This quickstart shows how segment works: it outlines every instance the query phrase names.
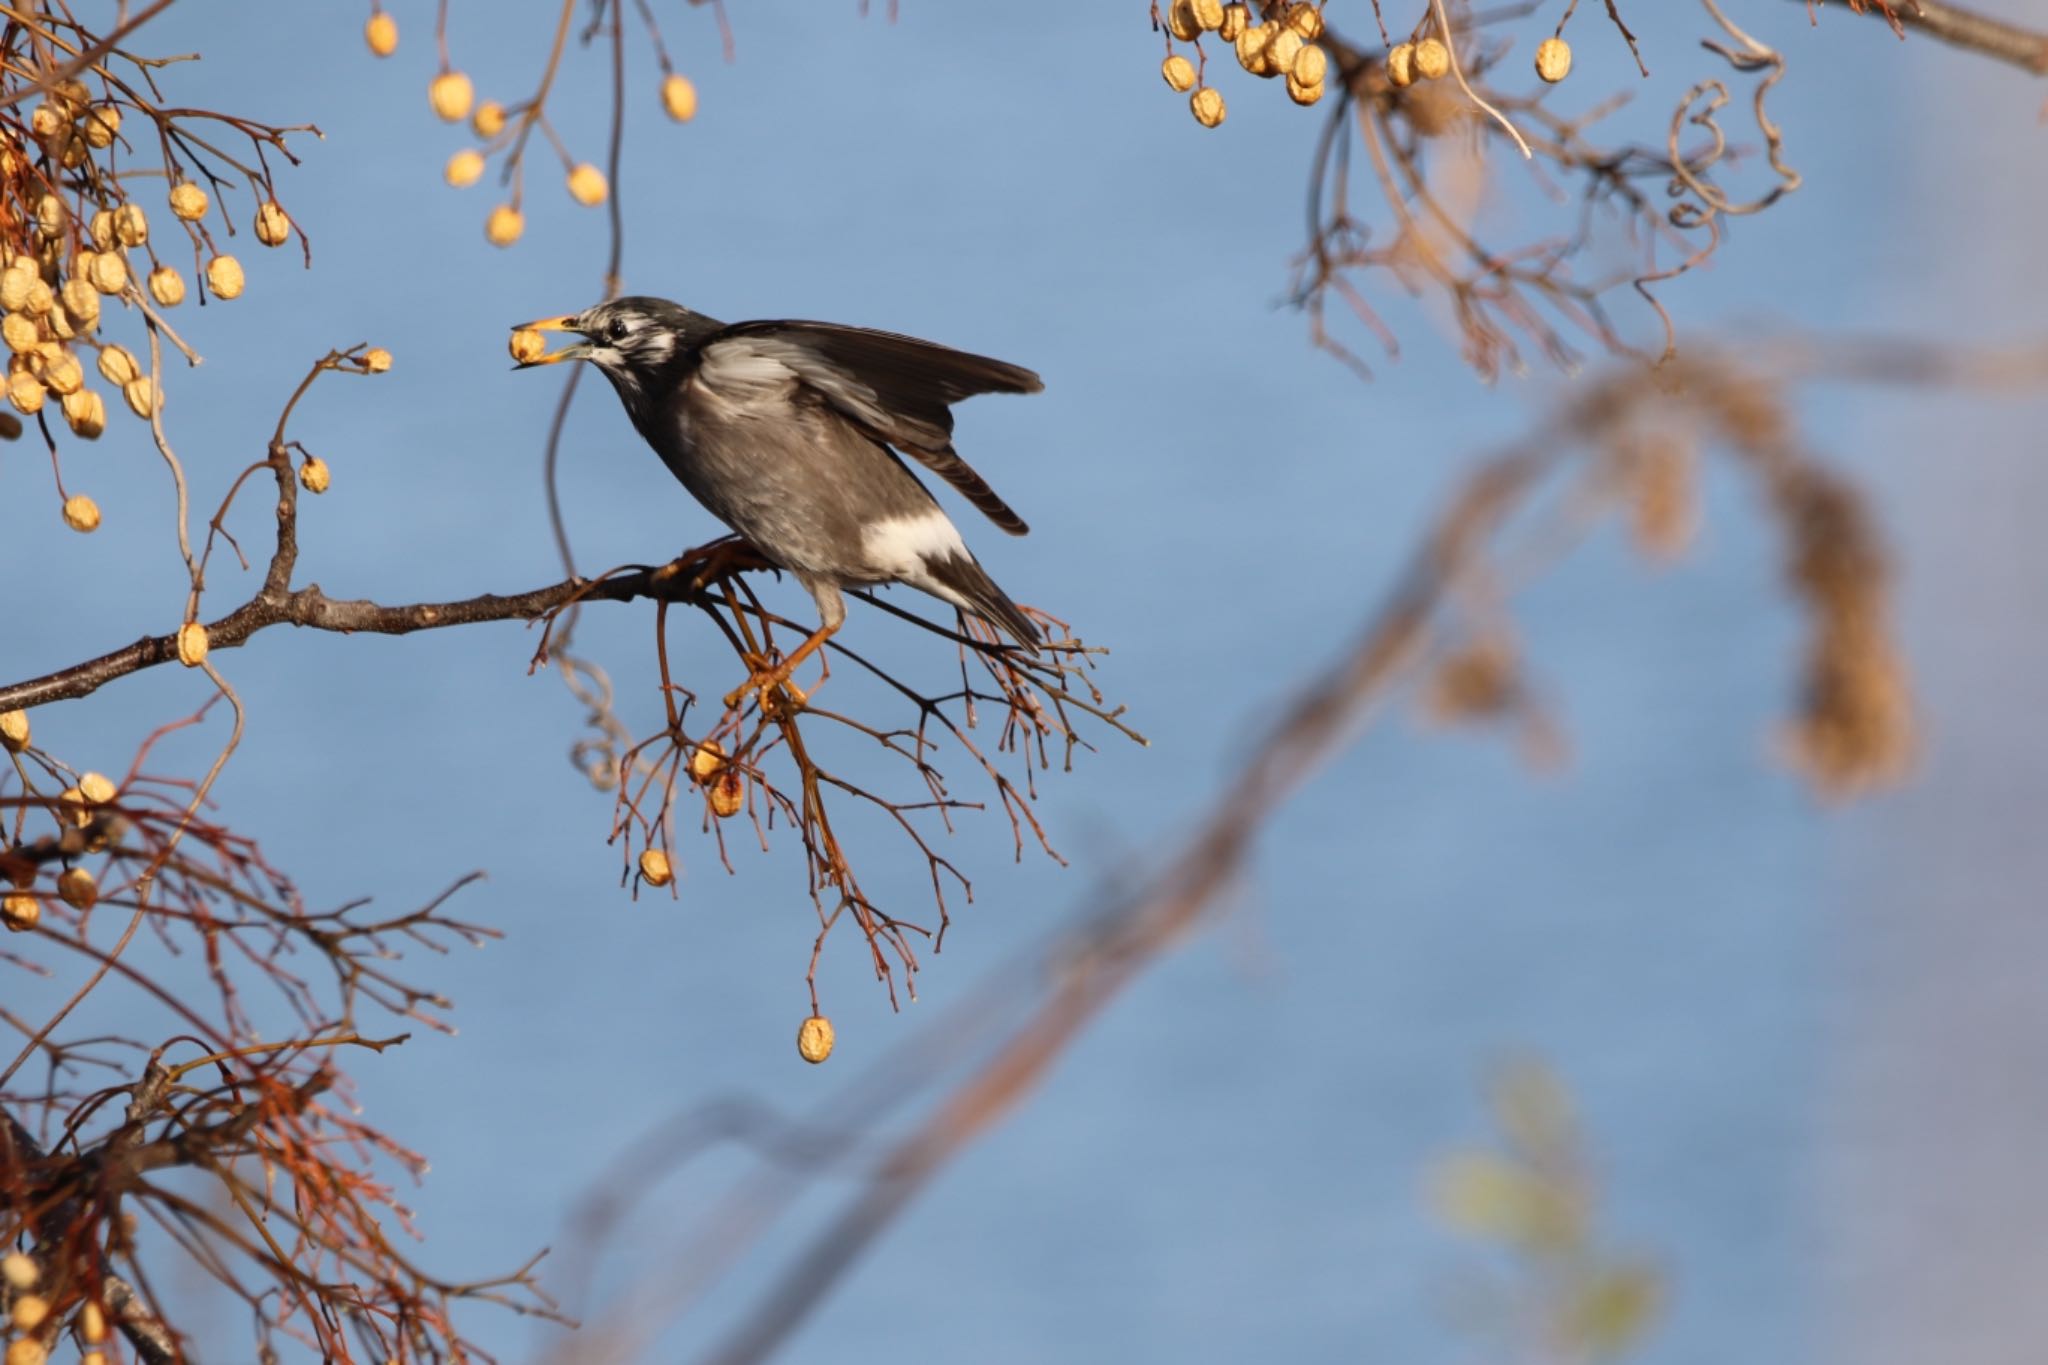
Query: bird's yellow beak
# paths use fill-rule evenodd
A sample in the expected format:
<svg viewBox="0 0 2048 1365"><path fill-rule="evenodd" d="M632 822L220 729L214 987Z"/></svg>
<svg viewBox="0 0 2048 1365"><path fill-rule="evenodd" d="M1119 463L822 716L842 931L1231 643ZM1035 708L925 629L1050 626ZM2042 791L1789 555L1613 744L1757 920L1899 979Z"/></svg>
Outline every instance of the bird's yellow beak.
<svg viewBox="0 0 2048 1365"><path fill-rule="evenodd" d="M513 329L510 340L510 351L519 368L527 368L583 358L590 350L587 343L579 342L552 353L545 352L545 343L538 334L545 332L575 332L576 315L562 315L519 324Z"/></svg>

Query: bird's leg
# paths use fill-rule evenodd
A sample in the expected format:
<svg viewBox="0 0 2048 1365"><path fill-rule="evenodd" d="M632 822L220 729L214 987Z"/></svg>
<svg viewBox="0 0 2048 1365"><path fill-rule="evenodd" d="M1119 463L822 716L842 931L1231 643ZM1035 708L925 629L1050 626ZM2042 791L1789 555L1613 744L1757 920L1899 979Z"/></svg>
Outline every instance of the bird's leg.
<svg viewBox="0 0 2048 1365"><path fill-rule="evenodd" d="M751 674L747 681L724 698L727 709L735 708L748 693L758 690L764 697L778 687L786 688L797 706L807 703L808 694L789 684L789 679L798 665L811 654L816 651L836 632L843 620L843 616L822 626L777 665L765 671L759 669L757 661L750 659ZM821 674L820 685L829 673L828 669Z"/></svg>

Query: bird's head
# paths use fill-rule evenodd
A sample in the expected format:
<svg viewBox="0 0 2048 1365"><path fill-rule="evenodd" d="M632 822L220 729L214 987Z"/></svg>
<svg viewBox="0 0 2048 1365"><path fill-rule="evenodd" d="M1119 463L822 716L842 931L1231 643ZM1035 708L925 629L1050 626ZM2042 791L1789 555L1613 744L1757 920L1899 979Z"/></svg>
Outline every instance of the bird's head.
<svg viewBox="0 0 2048 1365"><path fill-rule="evenodd" d="M577 313L520 324L516 331L573 333L583 338L559 350L522 360L517 369L575 360L590 360L616 382L655 374L722 325L667 300L632 295L604 302Z"/></svg>

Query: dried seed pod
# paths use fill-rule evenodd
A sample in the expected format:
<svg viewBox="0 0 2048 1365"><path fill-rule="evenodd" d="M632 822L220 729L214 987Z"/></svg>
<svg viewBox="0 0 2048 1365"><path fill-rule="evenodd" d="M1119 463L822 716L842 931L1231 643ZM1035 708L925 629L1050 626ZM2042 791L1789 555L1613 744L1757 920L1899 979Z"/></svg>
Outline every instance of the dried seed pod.
<svg viewBox="0 0 2048 1365"><path fill-rule="evenodd" d="M1441 78L1450 71L1450 53L1448 47L1439 39L1433 37L1422 40L1414 46L1414 74L1421 79L1434 80Z"/></svg>
<svg viewBox="0 0 2048 1365"><path fill-rule="evenodd" d="M664 108L669 117L678 122L688 122L693 118L697 110L698 97L693 83L681 75L672 73L665 77L661 87L661 97Z"/></svg>
<svg viewBox="0 0 2048 1365"><path fill-rule="evenodd" d="M700 784L724 771L728 765L722 745L717 740L703 740L695 747L688 761L688 769L692 778Z"/></svg>
<svg viewBox="0 0 2048 1365"><path fill-rule="evenodd" d="M819 1064L829 1057L835 1045L835 1034L830 1019L821 1015L814 1015L805 1019L800 1027L798 1038L799 1055L808 1063Z"/></svg>
<svg viewBox="0 0 2048 1365"><path fill-rule="evenodd" d="M1250 15L1248 6L1243 3L1231 3L1224 6L1222 21L1217 30L1218 36L1224 41L1234 43L1250 25Z"/></svg>
<svg viewBox="0 0 2048 1365"><path fill-rule="evenodd" d="M62 403L63 412L70 429L82 439L95 439L103 433L106 425L106 411L103 397L96 391L82 388L65 396Z"/></svg>
<svg viewBox="0 0 2048 1365"><path fill-rule="evenodd" d="M38 278L33 261L27 257L21 257L4 272L0 272L0 306L10 311L23 310L32 285Z"/></svg>
<svg viewBox="0 0 2048 1365"><path fill-rule="evenodd" d="M87 771L80 779L78 786L79 793L86 801L94 805L103 805L113 800L117 793L116 785L106 775L93 771Z"/></svg>
<svg viewBox="0 0 2048 1365"><path fill-rule="evenodd" d="M1269 40L1265 55L1264 69L1261 74L1269 76L1290 74L1294 62L1304 48L1300 35L1291 29L1281 28Z"/></svg>
<svg viewBox="0 0 2048 1365"><path fill-rule="evenodd" d="M1570 72L1572 56L1568 43L1560 37L1553 37L1538 44L1535 55L1535 68L1540 78L1545 82L1554 84L1562 81Z"/></svg>
<svg viewBox="0 0 2048 1365"><path fill-rule="evenodd" d="M1389 52L1386 65L1389 80L1396 88L1404 88L1412 84L1416 77L1413 61L1415 50L1415 44L1405 42L1395 45Z"/></svg>
<svg viewBox="0 0 2048 1365"><path fill-rule="evenodd" d="M183 624L178 631L176 642L179 661L186 667L198 667L205 659L209 651L210 641L207 629L203 624L192 621Z"/></svg>
<svg viewBox="0 0 2048 1365"><path fill-rule="evenodd" d="M240 296L244 289L244 273L237 259L230 255L219 255L209 262L206 271L208 286L213 294L224 300L231 300Z"/></svg>
<svg viewBox="0 0 2048 1365"><path fill-rule="evenodd" d="M1317 103L1323 96L1325 87L1322 82L1308 83L1301 82L1290 73L1286 78L1286 87L1290 99L1298 105L1307 106Z"/></svg>
<svg viewBox="0 0 2048 1365"><path fill-rule="evenodd" d="M35 928L40 918L40 906L35 897L16 892L0 897L0 922L10 932L26 932ZM25 1296L17 1300L16 1313L20 1311L20 1303L34 1296ZM7 1365L13 1365L11 1347Z"/></svg>
<svg viewBox="0 0 2048 1365"><path fill-rule="evenodd" d="M1218 31L1224 23L1224 8L1223 0L1192 0L1192 10L1198 27L1204 31Z"/></svg>
<svg viewBox="0 0 2048 1365"><path fill-rule="evenodd" d="M605 174L594 165L589 163L578 163L567 176L567 187L570 195L577 203L587 206L593 206L603 203L608 193L608 186Z"/></svg>
<svg viewBox="0 0 2048 1365"><path fill-rule="evenodd" d="M1324 83L1327 72L1327 57L1322 47L1305 44L1295 58L1289 72L1290 78L1306 86L1320 86Z"/></svg>
<svg viewBox="0 0 2048 1365"><path fill-rule="evenodd" d="M33 415L41 409L45 400L46 392L43 384L36 376L24 370L15 373L10 377L8 387L8 401L20 412L26 415ZM65 515L67 522L73 522L72 511L74 499L65 504ZM95 506L93 520L97 524L97 510ZM74 529L92 529L89 527L79 527L74 523Z"/></svg>
<svg viewBox="0 0 2048 1365"><path fill-rule="evenodd" d="M90 871L81 867L72 867L60 874L57 884L57 890L60 897L68 906L80 910L89 910L95 905L98 898L98 891L95 879Z"/></svg>
<svg viewBox="0 0 2048 1365"><path fill-rule="evenodd" d="M135 357L126 347L118 344L110 344L101 350L98 362L98 370L105 379L118 386L124 385L137 377L141 372Z"/></svg>
<svg viewBox="0 0 2048 1365"><path fill-rule="evenodd" d="M385 373L391 368L393 361L392 355L387 349L380 347L371 347L363 354L363 363L366 370L371 373Z"/></svg>
<svg viewBox="0 0 2048 1365"><path fill-rule="evenodd" d="M1185 42L1194 40L1203 31L1196 16L1193 0L1173 0L1168 9L1167 22L1168 31L1175 39Z"/></svg>
<svg viewBox="0 0 2048 1365"><path fill-rule="evenodd" d="M1166 58L1162 66L1162 77L1171 89L1177 92L1190 90L1196 81L1196 72L1193 64L1184 57L1176 54Z"/></svg>
<svg viewBox="0 0 2048 1365"><path fill-rule="evenodd" d="M540 332L529 329L518 329L511 333L508 344L510 353L517 363L525 364L537 360L546 352L546 341Z"/></svg>
<svg viewBox="0 0 2048 1365"><path fill-rule="evenodd" d="M1235 54L1242 68L1256 75L1264 75L1266 47L1276 31L1272 25L1259 24L1248 27L1241 32L1234 43Z"/></svg>
<svg viewBox="0 0 2048 1365"><path fill-rule="evenodd" d="M1214 88L1205 86L1195 91L1191 97L1191 109L1196 120L1206 128L1215 128L1223 122L1227 112L1223 96Z"/></svg>
<svg viewBox="0 0 2048 1365"><path fill-rule="evenodd" d="M74 494L67 499L63 507L63 519L70 529L82 533L90 533L97 529L100 523L100 511L97 504L90 496L83 494Z"/></svg>
<svg viewBox="0 0 2048 1365"><path fill-rule="evenodd" d="M119 242L116 231L115 212L103 209L95 212L89 221L88 235L95 248L102 251L111 249Z"/></svg>
<svg viewBox="0 0 2048 1365"><path fill-rule="evenodd" d="M59 793L57 815L60 820L76 828L84 829L92 823L93 817L81 792L77 787L68 787Z"/></svg>
<svg viewBox="0 0 2048 1365"><path fill-rule="evenodd" d="M1317 4L1301 3L1291 7L1284 22L1306 42L1314 42L1322 36L1325 26L1322 11Z"/></svg>
<svg viewBox="0 0 2048 1365"><path fill-rule="evenodd" d="M729 769L717 777L711 786L709 796L710 807L719 818L728 818L738 813L744 808L746 797L746 786L744 776L736 771Z"/></svg>
<svg viewBox="0 0 2048 1365"><path fill-rule="evenodd" d="M37 200L35 214L38 229L46 239L54 239L63 235L68 219L68 215L62 200L57 195L45 193Z"/></svg>
<svg viewBox="0 0 2048 1365"><path fill-rule="evenodd" d="M14 1329L23 1332L33 1332L49 1318L50 1306L48 1300L37 1294L26 1294L17 1298L11 1312L11 1324Z"/></svg>
<svg viewBox="0 0 2048 1365"><path fill-rule="evenodd" d="M87 276L94 288L103 294L119 294L129 281L129 274L125 258L117 252L95 253L92 258ZM33 310L33 289L28 307Z"/></svg>
<svg viewBox="0 0 2048 1365"><path fill-rule="evenodd" d="M507 120L506 110L500 102L487 100L478 105L472 117L471 126L478 136L487 139L496 137L505 127Z"/></svg>
<svg viewBox="0 0 2048 1365"><path fill-rule="evenodd" d="M114 212L116 237L124 247L140 247L146 243L149 235L146 214L139 204L128 202L123 204Z"/></svg>
<svg viewBox="0 0 2048 1365"><path fill-rule="evenodd" d="M124 400L132 411L139 417L147 420L153 417L159 404L159 396L151 377L141 376L124 384L122 389Z"/></svg>
<svg viewBox="0 0 2048 1365"><path fill-rule="evenodd" d="M74 277L66 281L59 292L59 299L63 309L77 330L90 331L96 327L101 315L100 295L91 285L89 280Z"/></svg>
<svg viewBox="0 0 2048 1365"><path fill-rule="evenodd" d="M451 156L444 170L444 180L452 187L463 188L475 183L483 175L486 165L484 157L475 149L462 149Z"/></svg>
<svg viewBox="0 0 2048 1365"><path fill-rule="evenodd" d="M34 110L30 122L31 133L39 141L48 142L68 132L69 119L55 103L44 101Z"/></svg>
<svg viewBox="0 0 2048 1365"><path fill-rule="evenodd" d="M467 74L457 71L449 71L436 76L429 86L429 102L436 116L446 122L458 122L469 116L474 100L474 86Z"/></svg>
<svg viewBox="0 0 2048 1365"><path fill-rule="evenodd" d="M510 205L498 205L488 215L485 227L486 238L493 246L506 247L516 243L523 233L523 214L516 208Z"/></svg>
<svg viewBox="0 0 2048 1365"><path fill-rule="evenodd" d="M55 304L55 294L48 284L39 277L29 280L27 292L22 305L22 310L31 316L40 318L48 314Z"/></svg>
<svg viewBox="0 0 2048 1365"><path fill-rule="evenodd" d="M199 186L187 180L173 186L168 197L170 206L175 216L183 221L196 221L204 217L209 207L208 193Z"/></svg>
<svg viewBox="0 0 2048 1365"><path fill-rule="evenodd" d="M34 1260L26 1255L17 1251L8 1251L0 1260L0 1277L12 1290L23 1291L33 1288L39 1281L40 1271Z"/></svg>
<svg viewBox="0 0 2048 1365"><path fill-rule="evenodd" d="M160 265L152 270L148 278L148 288L153 299L161 306L173 307L181 303L186 295L186 285L179 271L168 265Z"/></svg>
<svg viewBox="0 0 2048 1365"><path fill-rule="evenodd" d="M0 338L12 352L23 353L34 350L42 338L40 330L34 320L21 313L8 313L0 321Z"/></svg>
<svg viewBox="0 0 2048 1365"><path fill-rule="evenodd" d="M365 40L371 52L381 58L390 56L398 47L398 28L394 19L388 14L378 12L371 15L364 28Z"/></svg>
<svg viewBox="0 0 2048 1365"><path fill-rule="evenodd" d="M88 1301L81 1310L79 1317L79 1333L88 1344L98 1344L107 1340L108 1330L104 1312L96 1302Z"/></svg>
<svg viewBox="0 0 2048 1365"><path fill-rule="evenodd" d="M78 360L66 350L60 350L57 354L46 359L42 367L42 379L47 388L61 396L75 394L81 390L84 380L84 373Z"/></svg>
<svg viewBox="0 0 2048 1365"><path fill-rule="evenodd" d="M27 746L31 732L30 722L26 712L19 709L0 711L0 748L4 748L9 752L18 752Z"/></svg>
<svg viewBox="0 0 2048 1365"><path fill-rule="evenodd" d="M264 245L274 247L282 245L290 235L291 221L285 210L275 200L266 200L259 204L254 223L255 236Z"/></svg>
<svg viewBox="0 0 2048 1365"><path fill-rule="evenodd" d="M641 877L652 886L661 887L669 885L673 879L673 871L667 854L659 848L648 848L639 856L638 865Z"/></svg>
<svg viewBox="0 0 2048 1365"><path fill-rule="evenodd" d="M82 135L86 143L94 149L105 149L113 143L118 133L122 117L118 108L110 103L87 109L80 121Z"/></svg>
<svg viewBox="0 0 2048 1365"><path fill-rule="evenodd" d="M331 473L328 466L324 460L315 456L307 456L299 472L299 482L308 492L316 495L323 494L331 486Z"/></svg>

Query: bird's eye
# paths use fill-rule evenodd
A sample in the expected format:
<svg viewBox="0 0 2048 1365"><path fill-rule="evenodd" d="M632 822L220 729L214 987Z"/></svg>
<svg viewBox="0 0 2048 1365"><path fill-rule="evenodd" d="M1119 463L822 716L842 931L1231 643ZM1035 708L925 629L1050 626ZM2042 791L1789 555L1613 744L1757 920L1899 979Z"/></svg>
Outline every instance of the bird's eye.
<svg viewBox="0 0 2048 1365"><path fill-rule="evenodd" d="M608 325L606 331L607 338L611 341L615 342L623 340L627 335L629 330L628 326L624 320L615 318Z"/></svg>

